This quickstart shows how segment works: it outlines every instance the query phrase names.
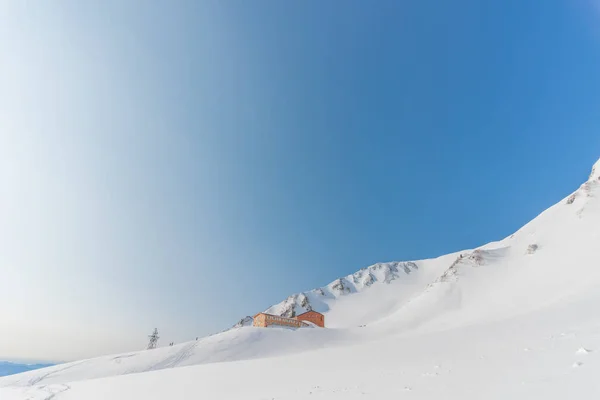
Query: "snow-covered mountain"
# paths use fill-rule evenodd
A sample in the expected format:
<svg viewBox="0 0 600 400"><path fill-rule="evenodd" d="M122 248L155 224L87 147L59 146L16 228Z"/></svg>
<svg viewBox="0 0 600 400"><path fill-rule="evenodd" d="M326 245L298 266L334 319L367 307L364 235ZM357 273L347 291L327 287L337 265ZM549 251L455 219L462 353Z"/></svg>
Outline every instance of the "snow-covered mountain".
<svg viewBox="0 0 600 400"><path fill-rule="evenodd" d="M409 277L410 273L418 272L420 264L425 265L430 264L431 260L378 263L336 280L325 286L308 291L291 295L283 301L270 307L263 311L267 313L287 317L292 317L311 310L317 311L328 315L327 322L327 327L349 327L363 324L378 317L370 312L366 315L353 318L349 315L338 316L344 310L352 312L355 308L351 301L345 306L347 296L364 292L375 284L380 283L388 284L398 279L403 279L412 286L416 285L418 280L427 281L425 273L418 277ZM232 327L236 328L252 325L252 316L245 316ZM382 297L385 290L379 289L377 293L378 297ZM428 268L426 272L431 272L435 268ZM393 301L397 300L397 294L395 294ZM395 285L394 292L398 289ZM335 308L336 312L332 312Z"/></svg>
<svg viewBox="0 0 600 400"><path fill-rule="evenodd" d="M471 250L465 250L434 259L376 264L311 291L295 294L265 311L288 316L312 309L325 313L328 329L253 328L247 318L228 331L176 346L84 360L0 379L0 399L127 399L131 398L292 399L318 398L337 399L457 398L466 399L593 398L600 394L600 382L595 378L600 372L600 255L596 248L600 240L600 160L584 184L509 237Z"/></svg>
<svg viewBox="0 0 600 400"><path fill-rule="evenodd" d="M375 283L379 282L384 283L389 283L394 280L401 278L419 269L417 262L408 261L410 262L399 262L379 263L360 270L350 275L338 279L325 286L310 291L292 295L285 300L265 310L265 312L286 317L292 317L307 311L313 310L325 313L331 309L336 302L331 300L336 300L345 295L361 292L369 288Z"/></svg>

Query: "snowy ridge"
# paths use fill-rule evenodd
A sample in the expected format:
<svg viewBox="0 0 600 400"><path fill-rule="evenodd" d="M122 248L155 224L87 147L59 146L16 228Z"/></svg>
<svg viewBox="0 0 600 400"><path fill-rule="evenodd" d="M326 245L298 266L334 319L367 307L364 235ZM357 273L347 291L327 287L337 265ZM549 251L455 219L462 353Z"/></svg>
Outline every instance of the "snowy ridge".
<svg viewBox="0 0 600 400"><path fill-rule="evenodd" d="M362 269L354 273L338 279L323 287L317 288L310 291L292 295L283 301L266 309L264 312L271 314L278 315L290 318L305 312L313 310L323 313L327 312L334 303L328 300L336 299L341 296L360 292L371 287L375 283L389 283L413 272L419 269L417 262L410 261L408 262L396 262L378 263ZM246 317L242 320L248 321L250 317Z"/></svg>
<svg viewBox="0 0 600 400"><path fill-rule="evenodd" d="M600 382L595 378L600 372L600 291L600 253L596 250L600 239L600 161L596 163L589 180L568 197L546 210L508 238L479 247L427 260L375 264L316 289L293 295L266 310L287 317L312 308L325 313L327 329L252 328L250 319L242 319L235 329L175 346L90 359L0 378L0 400L49 399L60 400L198 398L297 400L318 397L332 399L460 398L465 399L593 398L600 394ZM240 377L236 385L230 383L231 376Z"/></svg>
<svg viewBox="0 0 600 400"><path fill-rule="evenodd" d="M507 254L509 249L506 247L490 250L479 249L459 255L459 256L451 266L440 276L436 282L443 282L456 281L461 273L468 268L474 268L490 264L502 258Z"/></svg>
<svg viewBox="0 0 600 400"><path fill-rule="evenodd" d="M598 160L594 165L592 168L592 169L591 173L589 177L589 181L596 181L600 180L600 160Z"/></svg>

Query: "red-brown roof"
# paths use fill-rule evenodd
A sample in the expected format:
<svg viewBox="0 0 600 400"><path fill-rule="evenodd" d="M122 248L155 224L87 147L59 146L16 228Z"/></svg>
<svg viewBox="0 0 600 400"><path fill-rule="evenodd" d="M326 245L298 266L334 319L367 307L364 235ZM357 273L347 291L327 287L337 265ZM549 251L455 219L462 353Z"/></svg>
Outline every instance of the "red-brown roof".
<svg viewBox="0 0 600 400"><path fill-rule="evenodd" d="M297 317L301 316L306 314L313 313L320 315L324 315L323 314L315 311L314 310L310 310L310 311L305 312L296 316Z"/></svg>

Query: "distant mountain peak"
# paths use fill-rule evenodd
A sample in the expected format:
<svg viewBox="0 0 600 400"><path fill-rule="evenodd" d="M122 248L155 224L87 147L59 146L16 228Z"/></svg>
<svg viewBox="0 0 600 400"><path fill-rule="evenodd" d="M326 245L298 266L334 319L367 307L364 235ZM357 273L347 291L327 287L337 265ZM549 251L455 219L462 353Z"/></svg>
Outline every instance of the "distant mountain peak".
<svg viewBox="0 0 600 400"><path fill-rule="evenodd" d="M293 317L304 312L312 310L326 313L329 309L329 301L352 294L361 292L371 287L376 282L388 284L395 280L411 274L419 269L417 262L409 261L403 262L380 262L359 270L352 274L337 279L325 286L308 291L291 295L283 301L268 308L265 312L271 314L287 317ZM241 320L234 327L245 326Z"/></svg>

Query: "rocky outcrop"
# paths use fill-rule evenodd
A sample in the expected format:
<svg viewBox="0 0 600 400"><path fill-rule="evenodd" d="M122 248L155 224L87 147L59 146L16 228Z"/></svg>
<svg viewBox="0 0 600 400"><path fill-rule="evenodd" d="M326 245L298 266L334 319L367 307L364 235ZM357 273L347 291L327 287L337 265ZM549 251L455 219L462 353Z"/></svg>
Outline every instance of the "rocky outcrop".
<svg viewBox="0 0 600 400"><path fill-rule="evenodd" d="M247 326L251 326L253 323L253 317L249 316L246 316L238 321L233 327L234 328L239 328Z"/></svg>
<svg viewBox="0 0 600 400"><path fill-rule="evenodd" d="M539 246L536 244L530 244L527 249L526 253L529 254L533 254L538 250Z"/></svg>
<svg viewBox="0 0 600 400"><path fill-rule="evenodd" d="M336 294L345 294L350 293L350 289L345 283L343 278L341 278L337 280L331 285L331 290Z"/></svg>
<svg viewBox="0 0 600 400"><path fill-rule="evenodd" d="M441 282L447 282L456 281L461 274L461 271L465 268L475 268L489 264L495 260L504 257L507 253L510 247L503 247L489 250L483 249L478 249L460 254L449 267L434 283Z"/></svg>

